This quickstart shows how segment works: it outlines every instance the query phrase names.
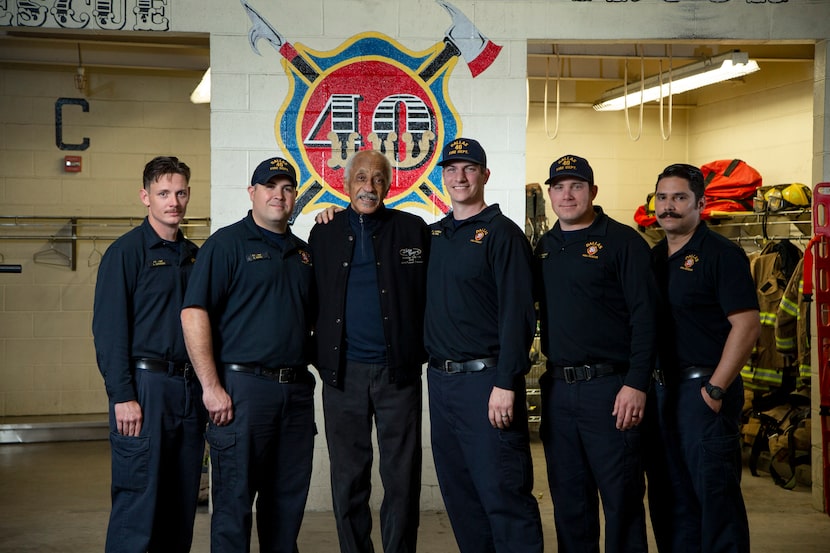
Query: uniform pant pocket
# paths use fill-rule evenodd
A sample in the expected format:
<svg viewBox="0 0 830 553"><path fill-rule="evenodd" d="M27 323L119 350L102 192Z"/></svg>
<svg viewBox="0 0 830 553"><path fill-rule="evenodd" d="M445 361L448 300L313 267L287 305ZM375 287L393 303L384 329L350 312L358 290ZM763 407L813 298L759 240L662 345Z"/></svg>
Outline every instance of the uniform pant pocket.
<svg viewBox="0 0 830 553"><path fill-rule="evenodd" d="M210 449L212 477L215 489L231 489L236 483L238 470L236 458L236 434L222 430L210 423L206 432L205 437Z"/></svg>
<svg viewBox="0 0 830 553"><path fill-rule="evenodd" d="M142 437L126 436L112 432L110 436L112 455L112 488L118 490L141 491L147 487L148 481L148 470L150 447L150 441L148 437Z"/></svg>
<svg viewBox="0 0 830 553"><path fill-rule="evenodd" d="M735 434L727 434L716 436L711 436L703 439L701 445L702 455L699 476L700 480L699 485L707 494L719 495L733 491L739 490L740 482L740 453L739 436Z"/></svg>

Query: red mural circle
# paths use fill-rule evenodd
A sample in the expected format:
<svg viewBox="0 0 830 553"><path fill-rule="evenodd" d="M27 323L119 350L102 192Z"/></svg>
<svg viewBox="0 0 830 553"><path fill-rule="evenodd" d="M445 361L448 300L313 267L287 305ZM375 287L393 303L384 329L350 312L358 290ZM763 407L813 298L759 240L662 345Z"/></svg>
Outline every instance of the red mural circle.
<svg viewBox="0 0 830 553"><path fill-rule="evenodd" d="M388 62L374 60L354 61L333 69L315 80L306 97L302 111L297 118L297 140L301 145L307 165L316 173L315 177L338 192L343 193L343 176L346 160L355 150L379 149L389 157L393 170L392 184L387 198L392 198L416 185L434 165L436 136L435 100L421 79L409 71Z"/></svg>

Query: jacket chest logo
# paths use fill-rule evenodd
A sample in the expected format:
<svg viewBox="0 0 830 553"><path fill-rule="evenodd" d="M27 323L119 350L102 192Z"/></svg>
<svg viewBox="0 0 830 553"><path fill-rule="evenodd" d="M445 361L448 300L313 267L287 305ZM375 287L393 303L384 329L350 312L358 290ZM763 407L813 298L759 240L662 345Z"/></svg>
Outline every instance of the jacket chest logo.
<svg viewBox="0 0 830 553"><path fill-rule="evenodd" d="M686 271L693 271L695 266L700 260L698 256L694 254L689 254L685 256L682 266L679 268Z"/></svg>
<svg viewBox="0 0 830 553"><path fill-rule="evenodd" d="M601 243L596 241L592 241L585 244L586 250L582 255L584 257L594 259L598 259L598 254L603 247Z"/></svg>
<svg viewBox="0 0 830 553"><path fill-rule="evenodd" d="M157 259L150 262L150 266L153 267L159 267L172 265L167 260L163 259Z"/></svg>
<svg viewBox="0 0 830 553"><path fill-rule="evenodd" d="M470 241L474 243L481 244L483 240L489 233L487 229L482 228L476 230L474 236Z"/></svg>
<svg viewBox="0 0 830 553"><path fill-rule="evenodd" d="M399 253L402 265L423 264L423 251L419 248L411 247L400 248Z"/></svg>
<svg viewBox="0 0 830 553"><path fill-rule="evenodd" d="M300 259L301 263L305 265L312 265L312 258L311 253L303 249L298 250L298 252Z"/></svg>

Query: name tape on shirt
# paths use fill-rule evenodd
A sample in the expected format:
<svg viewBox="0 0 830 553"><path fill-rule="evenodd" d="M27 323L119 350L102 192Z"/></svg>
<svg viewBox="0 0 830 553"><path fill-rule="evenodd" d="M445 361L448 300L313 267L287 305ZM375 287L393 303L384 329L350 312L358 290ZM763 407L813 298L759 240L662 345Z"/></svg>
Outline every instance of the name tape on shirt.
<svg viewBox="0 0 830 553"><path fill-rule="evenodd" d="M271 257L269 252L257 252L255 253L251 253L246 256L246 261L249 262L264 260L272 258Z"/></svg>

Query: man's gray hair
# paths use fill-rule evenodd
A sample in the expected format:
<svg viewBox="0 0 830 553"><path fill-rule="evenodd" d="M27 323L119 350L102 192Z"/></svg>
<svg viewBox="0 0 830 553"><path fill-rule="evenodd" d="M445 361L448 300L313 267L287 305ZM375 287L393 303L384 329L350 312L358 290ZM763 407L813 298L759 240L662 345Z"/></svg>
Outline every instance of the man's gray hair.
<svg viewBox="0 0 830 553"><path fill-rule="evenodd" d="M354 161L359 156L374 156L381 161L383 167L383 171L386 178L387 186L387 190L391 186L392 172L392 168L388 158L383 154L376 150L362 150L349 157L345 167L344 176L344 183L348 183L351 179Z"/></svg>

